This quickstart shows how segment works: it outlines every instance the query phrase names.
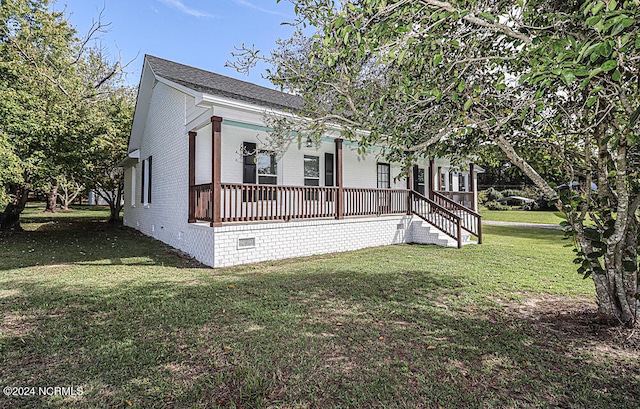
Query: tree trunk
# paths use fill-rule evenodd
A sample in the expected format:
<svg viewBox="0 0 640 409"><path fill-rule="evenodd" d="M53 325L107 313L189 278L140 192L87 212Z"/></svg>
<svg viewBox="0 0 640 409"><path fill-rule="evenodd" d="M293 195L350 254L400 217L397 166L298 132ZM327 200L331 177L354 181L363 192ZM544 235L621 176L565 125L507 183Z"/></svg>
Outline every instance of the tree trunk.
<svg viewBox="0 0 640 409"><path fill-rule="evenodd" d="M0 213L0 231L22 231L20 224L20 215L26 206L30 189L26 186L18 186L15 191L15 198L8 204L3 213Z"/></svg>
<svg viewBox="0 0 640 409"><path fill-rule="evenodd" d="M114 200L109 202L110 210L110 216L109 223L116 223L120 222L120 213L122 209L122 205L123 187L121 183L117 189L116 193L114 196Z"/></svg>
<svg viewBox="0 0 640 409"><path fill-rule="evenodd" d="M56 209L58 194L58 183L55 183L49 192L46 193L46 207L44 211L44 212L49 213L56 213Z"/></svg>
<svg viewBox="0 0 640 409"><path fill-rule="evenodd" d="M637 325L640 293L638 275L638 224L636 212L640 199L637 192L632 195L627 188L627 162L626 141L622 139L617 149L615 165L616 169L615 188L617 193L615 206L617 217L613 218L606 210L611 207L611 189L607 175L608 153L606 146L601 140L605 133L601 132L596 135L598 137L599 151L597 175L599 184L598 197L600 216L590 211L591 216L599 225L598 232L599 240L589 236L594 233L587 234L586 230L594 227L586 226L583 218L579 217L580 209L567 210L565 206L571 204L558 200L556 206L567 215L569 222L574 233L582 255L587 262L583 265L591 274L595 287L600 318L612 323L621 323L629 328ZM498 134L493 139L510 161L523 171L548 197L557 197L556 193L548 184L516 151L509 141Z"/></svg>

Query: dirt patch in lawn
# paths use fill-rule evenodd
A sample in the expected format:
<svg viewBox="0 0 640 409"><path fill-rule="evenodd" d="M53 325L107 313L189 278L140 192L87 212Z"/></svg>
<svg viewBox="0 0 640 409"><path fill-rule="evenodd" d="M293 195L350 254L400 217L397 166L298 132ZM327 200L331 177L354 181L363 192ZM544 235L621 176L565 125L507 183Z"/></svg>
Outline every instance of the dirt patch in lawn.
<svg viewBox="0 0 640 409"><path fill-rule="evenodd" d="M504 307L508 316L525 320L548 339L554 339L559 348L566 346L574 346L584 348L596 357L615 357L625 359L640 359L640 329L628 329L608 322L604 322L598 314L595 301L589 298L577 298L537 294L519 301L497 299L493 299Z"/></svg>

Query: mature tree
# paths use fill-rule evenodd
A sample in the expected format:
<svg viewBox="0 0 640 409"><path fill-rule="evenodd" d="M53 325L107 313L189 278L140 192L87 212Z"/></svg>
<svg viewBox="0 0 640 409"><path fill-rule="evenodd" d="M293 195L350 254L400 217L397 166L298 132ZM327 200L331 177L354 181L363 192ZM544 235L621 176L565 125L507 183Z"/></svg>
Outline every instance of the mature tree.
<svg viewBox="0 0 640 409"><path fill-rule="evenodd" d="M317 34L307 37L299 32L290 39L281 41L278 48L267 57L251 49L242 49L234 65L241 70L249 69L258 58L274 63L267 76L274 84L303 96L306 121L296 122L281 118L273 123L288 131L298 127L317 132L338 125L346 137L358 141L363 148L375 144L384 146L387 157L411 163L417 156L441 154L465 155L493 143L545 193L567 217L566 226L575 236L580 272L594 280L601 316L635 326L638 314L638 209L640 205L640 184L637 173L639 156L637 139L640 98L638 92L640 54L639 1L618 2L563 0L515 1L361 0L357 1L293 0L298 19L294 24L317 27ZM555 161L566 182L580 181L583 188L560 195L552 188L541 165L550 162L544 158ZM597 192L591 189L592 180L598 184Z"/></svg>
<svg viewBox="0 0 640 409"><path fill-rule="evenodd" d="M85 159L87 169L84 179L87 186L91 186L95 193L108 203L110 210L110 222L118 222L121 212L124 187L124 174L122 169L118 167L118 163L126 156L129 136L135 105L135 89L120 87L110 93L109 98L100 104L100 125L95 127L96 133Z"/></svg>
<svg viewBox="0 0 640 409"><path fill-rule="evenodd" d="M0 89L2 93L0 100L0 134L5 142L4 148L13 168L21 173L10 181L11 201L0 216L1 229L19 228L19 215L23 211L29 190L41 190L47 193L47 209L54 212L58 184L57 177L64 174L79 173L88 147L92 136L87 127L91 124L95 104L105 98L102 89L117 78L122 67L119 63L107 64L99 52L90 46L92 37L103 29L104 25L98 21L85 38L80 38L61 13L49 10L49 0L3 0L0 4Z"/></svg>
<svg viewBox="0 0 640 409"><path fill-rule="evenodd" d="M77 197L84 189L84 186L72 176L61 175L57 179L59 185L57 194L62 210L69 210L69 206Z"/></svg>

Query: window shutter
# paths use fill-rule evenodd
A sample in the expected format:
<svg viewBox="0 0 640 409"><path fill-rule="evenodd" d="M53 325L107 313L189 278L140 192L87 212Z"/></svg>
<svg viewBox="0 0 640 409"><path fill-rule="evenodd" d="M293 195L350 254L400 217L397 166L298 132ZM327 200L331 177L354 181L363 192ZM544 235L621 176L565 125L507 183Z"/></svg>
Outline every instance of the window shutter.
<svg viewBox="0 0 640 409"><path fill-rule="evenodd" d="M257 166L255 162L256 156L256 150L257 146L256 143L243 142L243 152L245 156L243 158L243 183L248 184L256 184L256 168Z"/></svg>
<svg viewBox="0 0 640 409"><path fill-rule="evenodd" d="M148 192L147 199L147 203L151 203L152 201L152 156L149 156L148 161L148 183L147 194Z"/></svg>
<svg viewBox="0 0 640 409"><path fill-rule="evenodd" d="M145 172L146 162L144 159L141 163L141 198L140 203L143 204L145 203Z"/></svg>
<svg viewBox="0 0 640 409"><path fill-rule="evenodd" d="M334 155L331 153L325 153L325 186L330 187L334 186Z"/></svg>

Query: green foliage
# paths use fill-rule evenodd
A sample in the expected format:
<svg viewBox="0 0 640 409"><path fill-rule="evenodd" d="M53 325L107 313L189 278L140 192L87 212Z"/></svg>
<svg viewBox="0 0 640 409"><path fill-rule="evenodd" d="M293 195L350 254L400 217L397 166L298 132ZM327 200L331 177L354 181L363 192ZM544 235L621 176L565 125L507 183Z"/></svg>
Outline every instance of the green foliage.
<svg viewBox="0 0 640 409"><path fill-rule="evenodd" d="M94 170L86 166L94 139L102 133L106 123L118 122L120 118L109 119L110 112L104 107L109 104L110 94L119 88L121 67L118 63L110 63L98 49L91 46L91 36L103 28L101 21L94 23L87 38L81 38L62 13L50 10L48 0L5 0L0 5L0 91L3 96L0 100L0 162L0 189L10 189L25 185L34 190L47 191L57 184L57 178L63 175L86 176Z"/></svg>
<svg viewBox="0 0 640 409"><path fill-rule="evenodd" d="M594 274L601 312L629 324L636 322L635 312L640 310L632 295L637 294L637 275L629 275L617 253L624 247L623 259L636 260L638 213L640 202L640 151L637 121L640 116L640 23L640 4L636 1L566 1L504 2L469 0L450 2L393 2L370 0L336 2L329 0L293 0L299 23L316 27L319 31L309 38L299 34L282 42L268 59L274 66L268 76L275 84L304 97L303 113L322 127L331 122L345 128L345 137L357 141L361 149L374 145L384 146L383 154L390 160L404 161L407 168L419 156L463 156L480 153L506 173L516 168L539 188L543 198L539 205L550 202L567 213L567 226L574 234L575 244L590 262L581 266L597 273L607 263L606 270L618 273L617 279L606 281ZM552 186L575 181L597 181L598 191L588 188L561 198ZM588 213L603 238L591 239L584 222ZM238 68L246 68L260 56L248 49ZM512 166L502 168L505 158Z"/></svg>
<svg viewBox="0 0 640 409"><path fill-rule="evenodd" d="M486 194L487 201L496 201L502 198L503 194L494 188L492 187L485 191L485 196Z"/></svg>
<svg viewBox="0 0 640 409"><path fill-rule="evenodd" d="M496 210L501 211L510 210L510 207L508 206L495 201L488 201L483 204L483 206L488 210Z"/></svg>

